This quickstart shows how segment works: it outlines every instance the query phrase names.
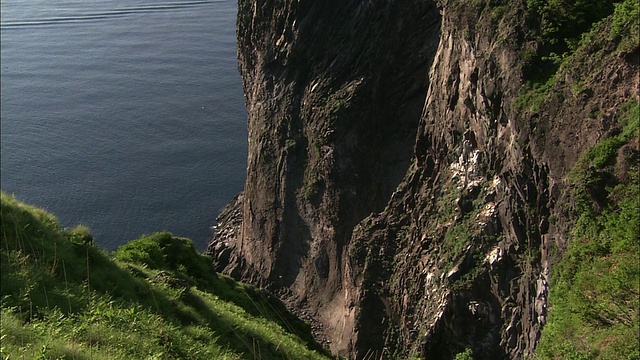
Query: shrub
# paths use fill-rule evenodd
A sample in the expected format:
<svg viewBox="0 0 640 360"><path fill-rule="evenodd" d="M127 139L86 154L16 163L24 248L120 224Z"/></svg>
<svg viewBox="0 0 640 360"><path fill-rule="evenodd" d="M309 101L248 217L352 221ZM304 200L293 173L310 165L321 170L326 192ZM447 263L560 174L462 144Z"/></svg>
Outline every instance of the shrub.
<svg viewBox="0 0 640 360"><path fill-rule="evenodd" d="M464 351L460 353L459 353L455 356L455 360L473 360L473 353L471 349L468 348Z"/></svg>
<svg viewBox="0 0 640 360"><path fill-rule="evenodd" d="M84 244L84 245L93 243L93 237L90 230L87 226L83 225L79 225L74 228L68 231L68 236L71 241L78 244Z"/></svg>
<svg viewBox="0 0 640 360"><path fill-rule="evenodd" d="M611 30L611 36L623 38L620 46L623 51L636 49L640 41L640 27L638 19L640 18L639 1L637 0L626 0L615 5L614 15Z"/></svg>
<svg viewBox="0 0 640 360"><path fill-rule="evenodd" d="M571 52L577 49L583 34L587 32L597 23L614 12L614 1L610 0L526 0L530 16L530 27L539 38L540 47L535 57L525 59L525 71L530 80L542 82L554 73Z"/></svg>
<svg viewBox="0 0 640 360"><path fill-rule="evenodd" d="M119 247L113 254L115 259L124 262L129 262L144 265L151 269L175 271L183 272L186 275L195 279L203 279L214 273L211 259L207 256L198 253L193 243L190 239L177 237L168 232L158 232L132 241Z"/></svg>
<svg viewBox="0 0 640 360"><path fill-rule="evenodd" d="M527 5L530 10L539 17L541 32L544 41L546 45L550 45L560 53L565 51L575 46L580 38L581 34L589 30L592 25L612 13L614 9L614 1L610 0L527 0Z"/></svg>

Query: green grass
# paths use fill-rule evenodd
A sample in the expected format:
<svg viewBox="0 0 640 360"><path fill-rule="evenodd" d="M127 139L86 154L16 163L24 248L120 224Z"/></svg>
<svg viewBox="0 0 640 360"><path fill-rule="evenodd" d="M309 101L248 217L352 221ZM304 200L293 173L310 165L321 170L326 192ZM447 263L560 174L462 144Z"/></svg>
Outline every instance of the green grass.
<svg viewBox="0 0 640 360"><path fill-rule="evenodd" d="M2 198L1 247L0 251L2 316L0 329L2 358L29 358L104 359L125 358L148 359L326 359L326 352L311 338L310 327L287 312L282 303L270 294L213 272L210 259L196 251L191 241L165 232L142 237L122 246L113 255L93 246L89 229L83 226L69 230L61 228L54 216L42 210L25 204L3 193Z"/></svg>

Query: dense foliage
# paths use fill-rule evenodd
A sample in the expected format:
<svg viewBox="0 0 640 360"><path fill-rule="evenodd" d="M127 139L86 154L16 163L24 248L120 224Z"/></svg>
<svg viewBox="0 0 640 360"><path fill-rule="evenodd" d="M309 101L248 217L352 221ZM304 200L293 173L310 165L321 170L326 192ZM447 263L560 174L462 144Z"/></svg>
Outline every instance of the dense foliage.
<svg viewBox="0 0 640 360"><path fill-rule="evenodd" d="M624 51L637 51L640 40L640 6L638 0L626 0L615 4L615 8L612 25L611 34L615 39L620 41L619 47Z"/></svg>
<svg viewBox="0 0 640 360"><path fill-rule="evenodd" d="M112 256L94 246L88 228L82 226L69 230L60 228L56 218L43 210L26 205L2 193L1 252L2 316L0 329L2 344L0 351L2 358L132 359L175 358L185 359L324 358L318 345L311 340L310 327L289 314L276 298L255 288L214 273L209 258L198 253L189 239L177 238L166 232L145 236L121 247Z"/></svg>
<svg viewBox="0 0 640 360"><path fill-rule="evenodd" d="M580 39L581 34L587 31L596 22L612 13L614 6L614 1L610 0L527 0L527 7L536 14L539 18L541 34L545 44L554 48L565 51L576 45L576 41Z"/></svg>
<svg viewBox="0 0 640 360"><path fill-rule="evenodd" d="M535 57L530 60L529 67L527 74L533 78L549 76L558 66L566 55L577 47L583 34L589 30L594 24L613 13L615 0L526 0L527 6L530 13L530 29L538 40L540 46ZM539 81L544 79L534 79Z"/></svg>

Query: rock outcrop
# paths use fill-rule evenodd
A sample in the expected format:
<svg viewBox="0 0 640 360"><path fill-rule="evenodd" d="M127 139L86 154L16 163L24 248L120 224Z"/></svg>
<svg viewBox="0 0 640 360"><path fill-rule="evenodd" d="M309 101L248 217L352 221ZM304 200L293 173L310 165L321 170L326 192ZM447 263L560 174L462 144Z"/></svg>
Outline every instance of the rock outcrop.
<svg viewBox="0 0 640 360"><path fill-rule="evenodd" d="M549 92L534 108L526 100L526 54L536 50L536 39L529 33L525 2L441 1L383 1L341 2L240 0L238 14L238 54L249 119L249 159L245 190L223 214L209 250L220 270L270 290L308 320L334 353L356 358L391 358L415 356L445 360L470 347L478 359L519 358L531 354L545 322L549 267L566 246L566 232L572 220L565 176L585 149L599 141L615 123L618 104L637 99L638 60L632 51L622 55L606 44L595 44L559 70Z"/></svg>

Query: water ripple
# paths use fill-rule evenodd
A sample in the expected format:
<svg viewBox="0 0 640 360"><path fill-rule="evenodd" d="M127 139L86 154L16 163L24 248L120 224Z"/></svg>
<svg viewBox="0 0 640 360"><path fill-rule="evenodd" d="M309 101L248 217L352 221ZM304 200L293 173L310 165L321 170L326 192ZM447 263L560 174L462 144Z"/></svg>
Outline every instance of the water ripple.
<svg viewBox="0 0 640 360"><path fill-rule="evenodd" d="M76 14L72 15L47 18L13 20L5 21L0 24L0 28L5 29L38 26L56 25L74 23L83 23L98 20L122 17L144 13L157 12L163 12L201 6L216 2L212 0L198 0L196 1L174 2L150 5L119 8L107 11L85 14Z"/></svg>

